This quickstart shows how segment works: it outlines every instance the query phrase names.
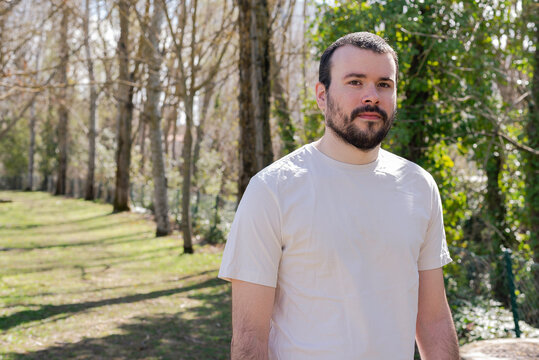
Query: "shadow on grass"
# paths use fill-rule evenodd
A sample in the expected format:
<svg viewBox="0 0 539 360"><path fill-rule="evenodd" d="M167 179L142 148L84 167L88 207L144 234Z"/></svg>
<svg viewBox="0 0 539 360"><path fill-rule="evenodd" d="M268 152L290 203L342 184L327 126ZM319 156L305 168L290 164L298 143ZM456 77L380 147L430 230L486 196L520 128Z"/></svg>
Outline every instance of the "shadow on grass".
<svg viewBox="0 0 539 360"><path fill-rule="evenodd" d="M53 244L44 245L40 245L21 247L0 247L0 251L28 251L46 249L75 247L84 246L107 245L113 245L125 243L129 243L139 241L145 241L149 239L146 237L140 237L145 235L154 234L154 231L140 231L138 232L108 237L93 240L78 242L69 242Z"/></svg>
<svg viewBox="0 0 539 360"><path fill-rule="evenodd" d="M29 322L42 320L62 314L70 314L80 312L89 309L103 306L132 303L176 294L214 286L221 284L222 286L222 281L215 278L190 286L155 291L147 293L130 295L116 298L95 301L58 305L44 305L35 310L25 310L6 316L0 317L0 330L7 330L13 327Z"/></svg>
<svg viewBox="0 0 539 360"><path fill-rule="evenodd" d="M180 252L177 245L170 245L172 246L162 247L133 254L123 255L117 255L102 257L97 257L86 261L87 265L84 266L85 269L92 269L98 267L104 267L104 271L114 266L130 263L145 262L152 260L160 259L166 256L170 256L171 252L176 251ZM4 276L39 273L64 269L78 268L83 267L79 264L70 263L66 264L51 260L50 262L54 264L50 266L30 267L26 267L22 269L15 268L6 270L0 272L0 279ZM134 242L148 239L134 239L132 240L125 240L112 243L112 245L123 243ZM4 251L1 247L0 251ZM164 252L164 254L158 254Z"/></svg>
<svg viewBox="0 0 539 360"><path fill-rule="evenodd" d="M55 293L51 292L46 292L31 294L30 297L39 297L56 295L60 294L64 295L85 294L94 293L98 293L103 291L118 290L129 288L132 288L133 285L125 285L106 287L95 288L90 290L85 289L85 290L70 291L58 292ZM168 283L182 281L192 279L201 276L211 275L213 272L216 277L219 269L212 269L193 274L186 275L178 278L166 280L162 281L163 284ZM26 302L22 303L13 303L9 305L2 306L6 309L21 306L25 306L29 307L34 306L40 306L40 304L36 304ZM138 287L142 287L156 284L153 282L146 282L137 284Z"/></svg>
<svg viewBox="0 0 539 360"><path fill-rule="evenodd" d="M115 220L110 222L106 224L99 224L86 227L78 227L77 229L66 231L62 229L62 234L74 234L84 232L88 232L96 230L101 230L106 228L117 227L121 227L121 225L130 224L137 222L130 218L122 220ZM59 230L57 229L50 230L46 230L39 234L39 236L45 235L54 234ZM69 225L69 222L65 223ZM110 215L112 214L107 214Z"/></svg>
<svg viewBox="0 0 539 360"><path fill-rule="evenodd" d="M7 358L17 360L50 359L178 359L193 360L228 359L231 333L230 294L229 287L224 285L222 281L216 279L212 279L189 289L201 289L205 287L213 287L203 293L196 292L188 297L199 300L201 305L171 315L162 315L134 318L130 323L119 326L120 333L99 338L87 338L75 343L56 345L40 351L24 353L12 353L6 354ZM182 291L189 290L185 287Z"/></svg>
<svg viewBox="0 0 539 360"><path fill-rule="evenodd" d="M5 226L4 229L9 230L23 230L34 229L40 227L50 227L63 225L81 223L113 215L113 213L104 213L106 214L101 214L89 217L78 219L53 223L49 222L45 223L37 223L21 225L9 226ZM64 209L60 212L65 213ZM50 214L50 212L47 213Z"/></svg>

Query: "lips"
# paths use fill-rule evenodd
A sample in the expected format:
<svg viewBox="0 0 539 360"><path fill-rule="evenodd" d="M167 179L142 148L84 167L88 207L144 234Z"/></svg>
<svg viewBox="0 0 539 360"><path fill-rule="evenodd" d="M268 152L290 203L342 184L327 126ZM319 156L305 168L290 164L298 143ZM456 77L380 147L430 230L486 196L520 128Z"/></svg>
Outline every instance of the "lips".
<svg viewBox="0 0 539 360"><path fill-rule="evenodd" d="M379 114L375 112L363 112L358 115L359 118L361 118L369 120L378 120L382 118L383 117Z"/></svg>
<svg viewBox="0 0 539 360"><path fill-rule="evenodd" d="M350 119L360 118L369 121L376 121L380 120L386 123L387 119L387 113L383 110L377 106L369 105L359 107L353 110L350 115Z"/></svg>

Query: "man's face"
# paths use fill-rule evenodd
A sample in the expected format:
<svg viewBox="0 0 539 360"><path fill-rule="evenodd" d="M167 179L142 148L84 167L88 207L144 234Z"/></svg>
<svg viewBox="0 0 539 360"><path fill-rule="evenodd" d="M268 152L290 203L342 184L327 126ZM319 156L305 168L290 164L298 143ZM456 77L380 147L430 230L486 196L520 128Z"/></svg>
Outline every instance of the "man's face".
<svg viewBox="0 0 539 360"><path fill-rule="evenodd" d="M351 45L346 45L336 50L331 59L331 83L328 90L321 83L317 84L317 101L326 118L326 125L335 136L363 151L371 150L380 144L387 134L393 123L396 107L396 69L394 61L390 54L378 54L372 51L358 48Z"/></svg>

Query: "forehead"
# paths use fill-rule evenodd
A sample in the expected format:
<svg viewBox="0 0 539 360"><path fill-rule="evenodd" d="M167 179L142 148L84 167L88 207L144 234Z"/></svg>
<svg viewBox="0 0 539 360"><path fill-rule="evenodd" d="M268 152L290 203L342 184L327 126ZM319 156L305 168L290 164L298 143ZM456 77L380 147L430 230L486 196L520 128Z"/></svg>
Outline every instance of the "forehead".
<svg viewBox="0 0 539 360"><path fill-rule="evenodd" d="M339 79L351 73L363 74L369 77L382 78L384 77L396 80L396 66L393 58L390 53L379 54L371 50L366 49L362 49L352 45L345 45L335 50L331 59L331 79Z"/></svg>

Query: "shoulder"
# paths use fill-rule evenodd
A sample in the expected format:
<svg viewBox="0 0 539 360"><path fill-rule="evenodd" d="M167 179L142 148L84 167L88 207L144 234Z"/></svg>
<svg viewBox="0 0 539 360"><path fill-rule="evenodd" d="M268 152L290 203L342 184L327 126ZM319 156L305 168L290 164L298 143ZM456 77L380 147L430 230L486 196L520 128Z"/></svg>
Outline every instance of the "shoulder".
<svg viewBox="0 0 539 360"><path fill-rule="evenodd" d="M312 150L309 143L291 153L276 161L260 171L251 179L251 183L256 183L265 185L268 188L275 191L284 184L303 178L309 171L312 158Z"/></svg>
<svg viewBox="0 0 539 360"><path fill-rule="evenodd" d="M402 157L385 150L381 149L379 154L380 158L380 164L376 170L392 177L399 183L405 183L421 185L428 188L437 187L435 180L430 173L417 164Z"/></svg>

